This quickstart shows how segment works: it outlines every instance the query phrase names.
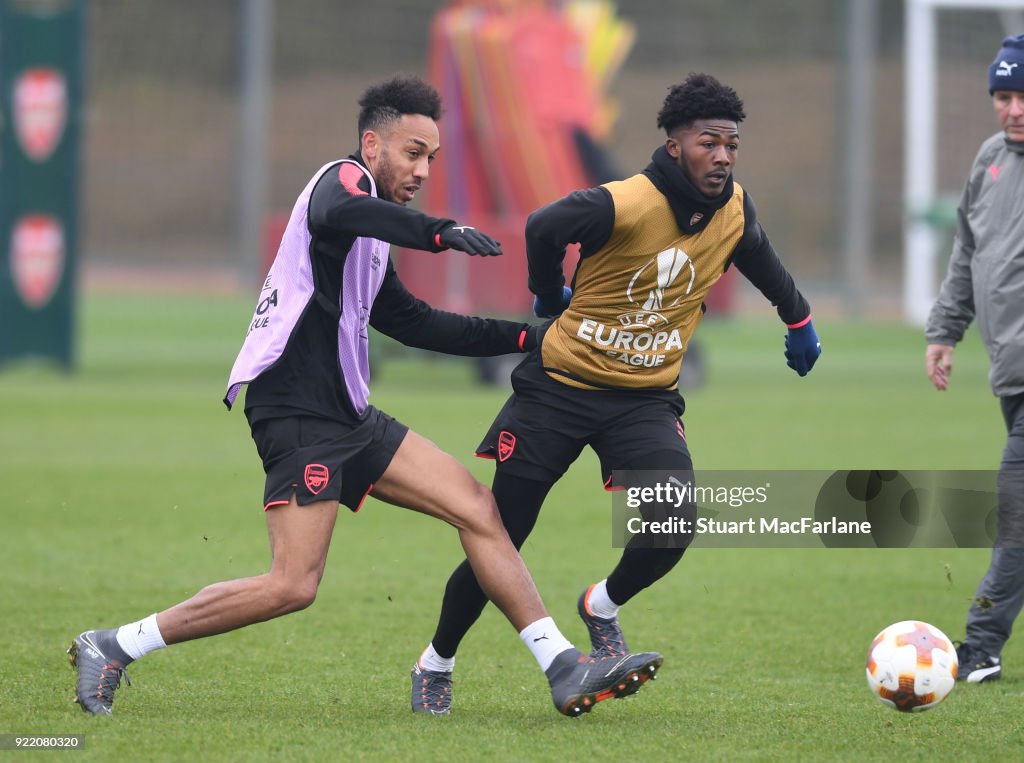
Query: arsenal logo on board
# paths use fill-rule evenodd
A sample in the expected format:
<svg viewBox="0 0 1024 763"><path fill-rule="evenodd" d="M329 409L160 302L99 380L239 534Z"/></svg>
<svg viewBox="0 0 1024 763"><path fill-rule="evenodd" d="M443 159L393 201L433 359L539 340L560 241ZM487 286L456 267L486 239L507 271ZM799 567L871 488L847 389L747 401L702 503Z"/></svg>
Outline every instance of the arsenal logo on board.
<svg viewBox="0 0 1024 763"><path fill-rule="evenodd" d="M510 432L502 430L499 434L497 453L499 461L504 462L511 456L514 451L516 443L516 437Z"/></svg>
<svg viewBox="0 0 1024 763"><path fill-rule="evenodd" d="M49 158L60 142L67 122L68 101L66 80L59 71L49 68L34 68L23 71L13 86L13 117L16 134L25 153L32 160L42 162Z"/></svg>
<svg viewBox="0 0 1024 763"><path fill-rule="evenodd" d="M327 467L321 464L314 464L306 465L304 473L304 480L307 488L315 495L320 493L328 483L329 479L329 471Z"/></svg>
<svg viewBox="0 0 1024 763"><path fill-rule="evenodd" d="M50 301L60 282L65 267L65 247L63 227L56 217L36 214L22 217L14 224L11 243L11 258L12 280L22 300L29 308L40 309Z"/></svg>

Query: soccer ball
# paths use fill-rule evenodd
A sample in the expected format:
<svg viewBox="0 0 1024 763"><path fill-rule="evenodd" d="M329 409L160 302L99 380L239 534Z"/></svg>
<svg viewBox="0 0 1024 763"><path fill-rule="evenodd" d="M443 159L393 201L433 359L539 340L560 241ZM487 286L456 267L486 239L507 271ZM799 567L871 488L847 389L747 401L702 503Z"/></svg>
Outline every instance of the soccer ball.
<svg viewBox="0 0 1024 763"><path fill-rule="evenodd" d="M951 641L937 628L922 621L901 621L887 627L874 638L867 655L866 673L869 686L876 697L889 706L901 712L920 712L934 707L944 700L955 686L958 667L956 651Z"/></svg>

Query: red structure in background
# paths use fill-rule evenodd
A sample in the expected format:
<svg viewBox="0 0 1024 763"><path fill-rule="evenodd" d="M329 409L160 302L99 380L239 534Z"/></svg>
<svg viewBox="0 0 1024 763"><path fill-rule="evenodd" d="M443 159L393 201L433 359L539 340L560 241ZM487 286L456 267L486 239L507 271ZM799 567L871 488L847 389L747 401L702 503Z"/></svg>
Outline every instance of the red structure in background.
<svg viewBox="0 0 1024 763"><path fill-rule="evenodd" d="M504 257L486 260L455 255L401 257L400 273L410 290L432 303L452 310L496 314L527 314L530 309L523 231L528 213L574 189L592 185L580 161L573 133L599 134L600 97L595 80L586 70L584 42L566 12L539 2L452 2L435 17L431 31L428 63L429 77L442 96L446 113L439 124L442 149L426 187L426 211L480 228L502 242ZM567 281L571 278L577 258L571 253L566 260Z"/></svg>

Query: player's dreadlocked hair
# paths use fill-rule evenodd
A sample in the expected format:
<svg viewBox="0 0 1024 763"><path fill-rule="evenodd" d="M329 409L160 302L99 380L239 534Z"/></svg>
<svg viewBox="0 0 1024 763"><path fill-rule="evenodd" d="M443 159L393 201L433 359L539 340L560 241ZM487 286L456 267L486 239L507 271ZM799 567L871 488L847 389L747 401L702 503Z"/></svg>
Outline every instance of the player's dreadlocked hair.
<svg viewBox="0 0 1024 763"><path fill-rule="evenodd" d="M663 128L669 135L679 127L687 127L699 119L725 119L740 123L745 117L742 102L734 90L718 81L715 77L702 73L690 73L683 83L672 86L658 115L657 122L659 128Z"/></svg>
<svg viewBox="0 0 1024 763"><path fill-rule="evenodd" d="M379 131L406 114L418 114L427 116L436 121L441 117L441 99L439 93L430 85L415 75L395 77L382 83L372 86L366 90L358 102L361 108L358 119L358 130L360 138L368 130Z"/></svg>

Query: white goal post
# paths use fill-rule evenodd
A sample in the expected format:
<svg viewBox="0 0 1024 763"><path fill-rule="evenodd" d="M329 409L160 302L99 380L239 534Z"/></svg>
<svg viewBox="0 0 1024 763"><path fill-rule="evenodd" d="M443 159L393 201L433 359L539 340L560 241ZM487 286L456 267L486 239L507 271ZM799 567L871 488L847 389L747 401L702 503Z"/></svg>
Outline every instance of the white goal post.
<svg viewBox="0 0 1024 763"><path fill-rule="evenodd" d="M1010 12L1024 10L1024 0L905 0L905 43L904 76L905 97L904 168L904 241L903 305L905 320L923 326L936 295L935 290L938 237L931 222L926 219L926 214L936 203L936 163L937 159L936 90L937 55L936 46L936 12L941 9L970 9L1002 11L1011 16ZM999 40L993 40L993 51L998 49Z"/></svg>

